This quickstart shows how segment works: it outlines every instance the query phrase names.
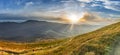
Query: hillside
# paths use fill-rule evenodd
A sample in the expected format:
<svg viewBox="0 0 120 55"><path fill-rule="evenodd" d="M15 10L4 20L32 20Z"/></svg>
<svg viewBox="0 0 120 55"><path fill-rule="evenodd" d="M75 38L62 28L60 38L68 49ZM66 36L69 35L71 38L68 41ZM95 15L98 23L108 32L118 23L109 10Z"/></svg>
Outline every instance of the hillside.
<svg viewBox="0 0 120 55"><path fill-rule="evenodd" d="M2 54L4 53L4 55L7 54L5 55L9 54L7 55L11 54L15 54L20 55L18 54L25 55L114 55L114 51L113 51L118 42L119 42L120 38L120 22L113 24L102 28L92 32L81 35L80 35L73 37L65 39L50 41L39 42L31 43L25 43L26 45L18 43L10 42L8 42L10 44L6 44L7 42L5 41L1 41L0 45ZM29 48L24 48L24 46L26 46ZM45 44L46 43L48 44Z"/></svg>
<svg viewBox="0 0 120 55"><path fill-rule="evenodd" d="M0 40L8 40L13 41L17 41L21 42L20 41L24 42L29 41L34 41L44 39L55 39L62 38L73 35L78 34L79 34L85 33L96 29L101 26L97 25L75 25L74 30L71 31L75 33L72 34L70 31L70 29L69 31L71 25L70 24L66 24L51 22L43 21L29 20L27 21L18 23L16 22L0 22ZM90 28L87 28L88 27Z"/></svg>

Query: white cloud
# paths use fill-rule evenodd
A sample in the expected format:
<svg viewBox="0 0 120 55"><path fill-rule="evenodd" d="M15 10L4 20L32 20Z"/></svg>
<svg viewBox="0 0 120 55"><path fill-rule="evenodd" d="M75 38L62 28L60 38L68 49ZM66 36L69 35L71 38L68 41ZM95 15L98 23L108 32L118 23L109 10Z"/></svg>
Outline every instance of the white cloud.
<svg viewBox="0 0 120 55"><path fill-rule="evenodd" d="M112 6L107 5L103 6L108 9L115 10L116 11L120 11L120 9L116 8L114 7L116 6Z"/></svg>
<svg viewBox="0 0 120 55"><path fill-rule="evenodd" d="M91 6L93 7L100 6L102 5L98 4L92 4Z"/></svg>
<svg viewBox="0 0 120 55"><path fill-rule="evenodd" d="M118 1L105 0L76 0L80 2L80 3L84 3L79 5L82 7L85 7L87 5L92 7L99 6L106 8L106 9L110 9L116 11L120 11L120 2ZM104 2L99 4L98 4L95 2ZM91 2L92 2L92 4L87 4Z"/></svg>
<svg viewBox="0 0 120 55"><path fill-rule="evenodd" d="M88 3L94 1L92 0L79 0L77 1L84 2Z"/></svg>
<svg viewBox="0 0 120 55"><path fill-rule="evenodd" d="M32 2L28 2L25 4L25 7L27 7L35 4Z"/></svg>
<svg viewBox="0 0 120 55"><path fill-rule="evenodd" d="M118 6L120 6L119 3L120 5L120 2L119 1L115 1L105 0L98 0L104 2L103 4L104 6L103 7L107 9L110 9L116 11L120 11L120 8Z"/></svg>

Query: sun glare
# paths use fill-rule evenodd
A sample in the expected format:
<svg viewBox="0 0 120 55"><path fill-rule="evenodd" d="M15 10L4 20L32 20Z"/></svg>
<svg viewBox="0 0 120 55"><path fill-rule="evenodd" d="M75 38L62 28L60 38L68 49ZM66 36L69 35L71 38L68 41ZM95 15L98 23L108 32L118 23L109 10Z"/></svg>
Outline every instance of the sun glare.
<svg viewBox="0 0 120 55"><path fill-rule="evenodd" d="M78 16L74 14L71 14L67 16L67 17L71 23L77 23L79 20Z"/></svg>
<svg viewBox="0 0 120 55"><path fill-rule="evenodd" d="M78 23L83 16L83 14L77 15L79 14L67 14L66 18L71 24L75 24Z"/></svg>
<svg viewBox="0 0 120 55"><path fill-rule="evenodd" d="M66 21L71 24L70 29L70 31L72 31L74 27L74 23L75 24L79 23L82 19L82 18L84 15L84 13L78 13L80 14L76 13L78 14L74 13L67 13L69 14L65 14L63 17L63 20Z"/></svg>

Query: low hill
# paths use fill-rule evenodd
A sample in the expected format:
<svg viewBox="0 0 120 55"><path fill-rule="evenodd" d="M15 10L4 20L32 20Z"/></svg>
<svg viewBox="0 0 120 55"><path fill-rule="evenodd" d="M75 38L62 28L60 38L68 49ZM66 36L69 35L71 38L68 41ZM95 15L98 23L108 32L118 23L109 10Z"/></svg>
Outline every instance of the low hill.
<svg viewBox="0 0 120 55"><path fill-rule="evenodd" d="M25 55L114 55L114 51L113 51L118 42L119 42L120 38L120 22L113 24L102 28L92 32L81 35L80 35L73 37L65 39L59 40L49 41L45 42L48 44L43 44L43 46L39 43L46 43L44 42L30 43L26 43L26 45L18 43L12 43L12 42L8 44L4 44L7 42L4 42L4 41L0 43L1 51L3 53L7 55L7 54L10 55L8 54ZM30 47L28 48L22 48L25 46ZM21 45L22 46L17 46L17 45ZM6 45L10 45L9 47ZM41 49L40 47L41 45ZM31 47L33 48L30 48ZM20 51L17 51L18 50Z"/></svg>

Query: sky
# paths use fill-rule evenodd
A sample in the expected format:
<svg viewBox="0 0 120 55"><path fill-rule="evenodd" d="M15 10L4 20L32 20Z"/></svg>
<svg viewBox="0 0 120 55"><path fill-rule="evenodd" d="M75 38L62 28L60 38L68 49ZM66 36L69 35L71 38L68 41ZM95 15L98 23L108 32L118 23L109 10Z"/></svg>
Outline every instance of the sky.
<svg viewBox="0 0 120 55"><path fill-rule="evenodd" d="M47 17L52 18L60 18L60 16L64 16L64 14L73 13L78 14L87 13L92 14L92 15L88 15L90 16L94 16L93 15L94 14L99 16L103 18L119 19L120 18L119 14L120 16L120 0L0 0L0 14L7 14L5 13L12 14L17 14L27 16L42 17L49 18Z"/></svg>

